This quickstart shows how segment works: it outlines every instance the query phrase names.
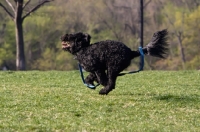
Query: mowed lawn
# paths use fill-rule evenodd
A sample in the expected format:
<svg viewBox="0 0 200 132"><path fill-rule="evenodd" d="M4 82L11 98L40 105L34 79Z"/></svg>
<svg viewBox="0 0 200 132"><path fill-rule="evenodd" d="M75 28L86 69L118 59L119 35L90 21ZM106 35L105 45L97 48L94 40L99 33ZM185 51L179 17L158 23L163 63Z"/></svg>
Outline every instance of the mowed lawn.
<svg viewBox="0 0 200 132"><path fill-rule="evenodd" d="M102 86L98 86L96 90L91 90L83 85L78 71L33 71L21 72L10 71L6 72L0 72L0 131L3 132L28 132L36 131L45 132L128 132L200 132L200 71L145 71L120 77L117 79L116 89L111 92L106 96L99 95L98 93Z"/></svg>

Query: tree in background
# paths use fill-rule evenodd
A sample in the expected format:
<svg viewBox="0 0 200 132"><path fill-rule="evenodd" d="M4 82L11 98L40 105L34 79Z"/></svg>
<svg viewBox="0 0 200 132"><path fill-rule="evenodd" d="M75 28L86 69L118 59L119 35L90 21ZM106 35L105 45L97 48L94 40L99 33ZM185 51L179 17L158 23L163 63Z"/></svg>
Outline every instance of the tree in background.
<svg viewBox="0 0 200 132"><path fill-rule="evenodd" d="M26 68L25 56L24 51L24 44L23 27L23 23L24 19L41 7L43 5L48 2L54 1L52 0L41 0L34 6L29 6L29 5L31 2L31 0L23 1L25 0L14 0L14 2L10 2L9 0L5 0L6 3L2 4L4 3L0 2L0 8L1 6L4 10L11 18L14 22L15 23L15 27L16 45L16 69L19 70L25 70ZM7 6L6 4L7 2Z"/></svg>
<svg viewBox="0 0 200 132"><path fill-rule="evenodd" d="M83 32L88 33L92 36L91 43L108 39L117 40L122 42L132 49L138 48L139 44L139 25L140 21L139 16L139 1L127 0L61 0L57 0L52 3L38 10L25 19L27 20L23 22L24 45L24 49L26 60L26 70L72 70L77 69L77 63L72 56L62 50L59 37L66 33ZM200 43L199 35L200 29L200 17L199 13L200 9L200 0L194 0L190 1L184 0L144 0L144 45L150 41L153 32L167 28L169 32L169 39L170 51L168 59L164 60L153 57L145 56L145 69L147 70L151 69L164 70L200 69L200 53L199 55ZM13 45L15 42L15 38L14 33L15 25L4 10L0 10L0 65L4 65L4 62L9 65L11 70L15 70L15 59L16 49ZM24 16L35 5L44 0L32 0L23 12ZM127 70L131 70L137 68L140 59L135 59ZM6 2L6 0L0 0L0 3L12 12L12 10ZM14 0L8 0L14 4ZM29 0L24 0L25 4Z"/></svg>

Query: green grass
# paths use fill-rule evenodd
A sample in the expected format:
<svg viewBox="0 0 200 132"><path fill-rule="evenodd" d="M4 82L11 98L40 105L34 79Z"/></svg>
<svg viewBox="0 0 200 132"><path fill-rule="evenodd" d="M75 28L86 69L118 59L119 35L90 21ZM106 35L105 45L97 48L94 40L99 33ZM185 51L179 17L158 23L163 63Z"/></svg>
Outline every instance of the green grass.
<svg viewBox="0 0 200 132"><path fill-rule="evenodd" d="M17 131L22 132L31 131L52 132L50 131L65 132L92 132L90 131L99 132L152 132L195 132L200 131L200 71L146 71L121 77L118 78L117 82L116 89L106 96L98 95L101 85L95 90L91 90L83 85L78 71L63 72L59 71L49 71L43 72L39 71L17 72L8 71L10 72L0 72L0 132Z"/></svg>

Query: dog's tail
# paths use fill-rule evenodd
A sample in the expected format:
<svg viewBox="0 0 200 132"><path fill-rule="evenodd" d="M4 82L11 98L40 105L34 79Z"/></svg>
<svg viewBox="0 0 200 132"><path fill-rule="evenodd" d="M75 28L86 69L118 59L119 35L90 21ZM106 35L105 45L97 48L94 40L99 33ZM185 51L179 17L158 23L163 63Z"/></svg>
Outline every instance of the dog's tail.
<svg viewBox="0 0 200 132"><path fill-rule="evenodd" d="M163 29L165 30L155 32L151 40L143 49L144 54L145 54L156 57L162 58L166 58L169 50L168 48L167 37L168 33L166 29ZM140 55L139 51L133 51L132 54L133 58L140 56Z"/></svg>

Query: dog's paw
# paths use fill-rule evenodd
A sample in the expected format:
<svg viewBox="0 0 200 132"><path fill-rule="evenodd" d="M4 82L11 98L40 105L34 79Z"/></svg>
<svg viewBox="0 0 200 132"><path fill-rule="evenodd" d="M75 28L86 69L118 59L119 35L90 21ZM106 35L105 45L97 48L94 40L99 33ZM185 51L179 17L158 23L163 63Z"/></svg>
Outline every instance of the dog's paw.
<svg viewBox="0 0 200 132"><path fill-rule="evenodd" d="M94 86L94 83L92 82L87 82L85 81L86 84Z"/></svg>
<svg viewBox="0 0 200 132"><path fill-rule="evenodd" d="M100 90L99 93L101 95L106 95L112 90L109 90L104 88Z"/></svg>
<svg viewBox="0 0 200 132"><path fill-rule="evenodd" d="M85 81L85 83L90 85L94 85L93 81L90 80L86 78Z"/></svg>

